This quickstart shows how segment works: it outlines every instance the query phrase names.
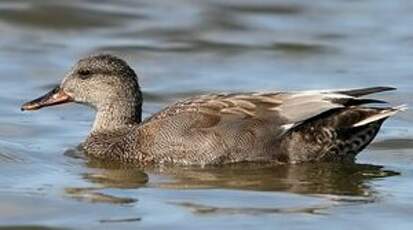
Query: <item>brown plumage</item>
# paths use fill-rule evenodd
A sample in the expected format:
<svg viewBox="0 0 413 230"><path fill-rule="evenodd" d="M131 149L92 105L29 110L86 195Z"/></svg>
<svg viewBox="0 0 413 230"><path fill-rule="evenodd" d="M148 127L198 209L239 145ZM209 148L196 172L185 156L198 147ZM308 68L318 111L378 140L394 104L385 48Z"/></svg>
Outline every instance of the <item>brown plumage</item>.
<svg viewBox="0 0 413 230"><path fill-rule="evenodd" d="M385 119L404 109L404 107L388 108L362 106L368 103L382 103L382 101L360 98L365 95L395 89L388 87L378 87L350 90L252 93L218 94L203 95L182 100L153 115L145 120L141 121L142 96L136 75L125 61L110 55L97 55L80 60L67 75L59 87L42 97L23 105L22 110L34 110L43 107L72 101L89 105L97 110L96 118L91 132L83 144L84 151L91 156L101 159L129 162L141 165L156 164L171 164L194 165L221 164L240 162L256 162L297 163L309 161L338 161L353 160L356 155L373 140Z"/></svg>

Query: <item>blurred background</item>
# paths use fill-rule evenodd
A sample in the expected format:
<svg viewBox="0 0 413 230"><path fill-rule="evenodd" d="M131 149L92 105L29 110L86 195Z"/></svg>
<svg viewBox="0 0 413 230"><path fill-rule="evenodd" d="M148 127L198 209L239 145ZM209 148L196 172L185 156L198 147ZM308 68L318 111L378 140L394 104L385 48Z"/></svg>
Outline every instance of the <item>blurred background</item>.
<svg viewBox="0 0 413 230"><path fill-rule="evenodd" d="M411 229L413 208L413 155L412 111L402 113L387 122L373 145L358 156L357 164L345 166L341 165L264 166L244 167L170 169L147 171L115 165L103 165L77 158L74 149L88 133L93 117L93 111L78 105L60 106L33 113L19 112L21 103L40 95L59 82L74 63L81 57L102 52L118 55L128 61L138 74L144 93L144 117L181 98L204 93L227 91L291 90L359 87L385 85L396 86L400 91L384 93L377 96L394 104L413 104L413 2L408 0L315 0L311 1L285 0L225 0L152 0L148 1L118 0L95 1L1 0L0 5L0 229L34 229L89 229L97 227L105 229L165 228L172 229L200 228L267 229L273 228L304 229L319 228L350 229Z"/></svg>

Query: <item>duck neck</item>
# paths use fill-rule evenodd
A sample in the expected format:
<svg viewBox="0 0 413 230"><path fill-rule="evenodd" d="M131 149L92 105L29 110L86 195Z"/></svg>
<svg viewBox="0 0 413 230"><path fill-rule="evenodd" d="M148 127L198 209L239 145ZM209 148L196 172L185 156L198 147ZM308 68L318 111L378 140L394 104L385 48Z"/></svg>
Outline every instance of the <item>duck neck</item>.
<svg viewBox="0 0 413 230"><path fill-rule="evenodd" d="M142 106L141 102L133 101L116 101L116 103L105 103L101 105L97 108L97 112L93 126L92 133L110 131L121 128L127 127L131 125L140 123L141 121Z"/></svg>

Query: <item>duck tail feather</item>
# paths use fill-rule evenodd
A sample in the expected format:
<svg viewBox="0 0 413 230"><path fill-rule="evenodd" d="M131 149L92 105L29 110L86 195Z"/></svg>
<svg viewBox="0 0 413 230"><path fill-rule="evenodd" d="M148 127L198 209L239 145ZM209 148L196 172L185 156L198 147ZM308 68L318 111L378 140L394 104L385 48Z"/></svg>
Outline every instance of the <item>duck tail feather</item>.
<svg viewBox="0 0 413 230"><path fill-rule="evenodd" d="M379 110L379 112L362 120L361 120L351 126L356 127L360 127L371 123L377 121L387 119L387 118L392 116L399 112L402 112L407 110L407 106L405 105L401 105L396 107L383 109Z"/></svg>

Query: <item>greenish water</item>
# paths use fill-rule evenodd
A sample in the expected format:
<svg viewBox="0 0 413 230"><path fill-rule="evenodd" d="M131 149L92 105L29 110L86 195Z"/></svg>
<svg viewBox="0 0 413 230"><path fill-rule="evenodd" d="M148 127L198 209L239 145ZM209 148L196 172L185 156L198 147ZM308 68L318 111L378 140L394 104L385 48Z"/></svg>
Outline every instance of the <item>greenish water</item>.
<svg viewBox="0 0 413 230"><path fill-rule="evenodd" d="M0 161L0 229L157 229L274 229L411 229L413 208L413 118L410 110L387 121L374 143L359 155L356 164L308 164L292 166L240 165L217 168L167 168L143 170L114 164L109 165L78 158L73 150L88 133L93 117L92 111L80 105L59 106L34 113L23 113L19 110L22 103L39 95L59 82L71 65L80 57L99 52L109 52L125 58L138 72L145 97L144 112L146 116L183 97L209 92L229 91L290 90L357 87L384 85L396 86L400 91L380 94L378 98L397 104L413 104L413 22L411 18L413 2L405 0L322 1L220 1L216 0L86 1L30 1L8 0L0 2Z"/></svg>

